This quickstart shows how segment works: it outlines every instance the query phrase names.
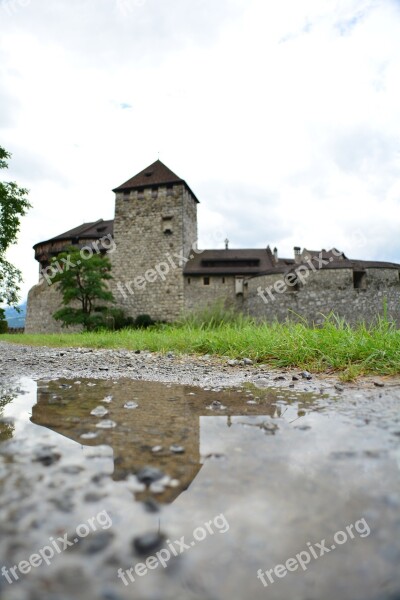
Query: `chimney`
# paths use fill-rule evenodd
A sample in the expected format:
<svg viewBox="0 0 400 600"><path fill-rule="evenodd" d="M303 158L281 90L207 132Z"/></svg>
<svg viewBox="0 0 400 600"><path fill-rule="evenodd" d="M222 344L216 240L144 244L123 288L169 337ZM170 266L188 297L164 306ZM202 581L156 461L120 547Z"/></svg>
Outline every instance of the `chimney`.
<svg viewBox="0 0 400 600"><path fill-rule="evenodd" d="M295 263L299 263L301 259L301 248L296 246L295 248L294 246L294 255Z"/></svg>
<svg viewBox="0 0 400 600"><path fill-rule="evenodd" d="M229 240L227 237L225 240L225 249L228 250L229 248Z"/></svg>
<svg viewBox="0 0 400 600"><path fill-rule="evenodd" d="M273 253L274 253L274 259L277 264L278 260L278 250L275 246Z"/></svg>

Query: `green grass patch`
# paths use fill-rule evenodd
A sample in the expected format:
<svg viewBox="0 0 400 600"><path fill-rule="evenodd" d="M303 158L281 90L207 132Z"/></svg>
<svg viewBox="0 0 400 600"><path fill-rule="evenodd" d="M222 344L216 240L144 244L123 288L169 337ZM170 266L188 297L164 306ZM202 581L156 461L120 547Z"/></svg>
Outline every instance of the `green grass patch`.
<svg viewBox="0 0 400 600"><path fill-rule="evenodd" d="M359 325L354 328L331 316L320 327L310 327L303 323L258 323L241 316L235 319L206 321L192 318L176 325L160 325L140 330L127 329L115 332L105 331L74 334L37 334L1 335L0 340L15 343L33 346L62 347L78 347L138 350L195 354L209 354L234 358L248 357L257 363L262 363L275 367L293 367L318 372L334 371L339 372L343 380L350 380L362 375L394 375L400 373L400 331L392 324L383 319L378 320L374 326Z"/></svg>

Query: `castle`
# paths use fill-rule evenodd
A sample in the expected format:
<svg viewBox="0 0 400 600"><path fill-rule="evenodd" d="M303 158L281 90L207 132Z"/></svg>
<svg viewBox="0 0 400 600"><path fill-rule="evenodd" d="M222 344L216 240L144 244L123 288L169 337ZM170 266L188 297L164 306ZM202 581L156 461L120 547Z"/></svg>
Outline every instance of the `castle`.
<svg viewBox="0 0 400 600"><path fill-rule="evenodd" d="M361 320L369 322L384 311L400 325L400 265L388 262L352 260L336 249L313 251L296 247L292 258L279 258L277 249L228 249L202 250L197 248L197 211L198 199L187 183L159 160L115 189L115 220L86 223L53 238L35 245L35 257L40 266L40 281L29 292L25 331L31 333L48 333L61 331L61 325L51 317L60 306L61 298L57 288L46 275L51 269L51 259L70 246L81 249L83 260L86 252L108 252L112 265L112 279L110 286L118 306L133 318L148 313L154 320L173 321L185 314L222 302L256 318L267 320L299 318L318 324L332 311L352 324Z"/></svg>

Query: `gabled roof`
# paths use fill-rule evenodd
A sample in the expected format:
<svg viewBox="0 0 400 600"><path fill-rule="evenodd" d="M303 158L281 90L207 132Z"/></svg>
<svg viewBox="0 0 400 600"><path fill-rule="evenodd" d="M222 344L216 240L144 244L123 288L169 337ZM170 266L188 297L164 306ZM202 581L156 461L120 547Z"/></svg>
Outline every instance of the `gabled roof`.
<svg viewBox="0 0 400 600"><path fill-rule="evenodd" d="M101 219L97 221L89 223L85 223L68 231L43 242L40 242L33 247L35 249L37 246L50 243L64 240L67 241L77 238L78 239L98 239L113 233L114 220L106 220Z"/></svg>
<svg viewBox="0 0 400 600"><path fill-rule="evenodd" d="M187 262L184 271L184 275L231 275L235 274L240 275L244 275L257 274L274 268L274 262L270 250L262 249L215 249L211 250L205 250L194 255L192 259Z"/></svg>
<svg viewBox="0 0 400 600"><path fill-rule="evenodd" d="M157 161L130 179L113 190L116 193L141 188L173 184L180 184L185 185L197 202L199 202L195 195L186 182L169 169L166 165L159 160Z"/></svg>

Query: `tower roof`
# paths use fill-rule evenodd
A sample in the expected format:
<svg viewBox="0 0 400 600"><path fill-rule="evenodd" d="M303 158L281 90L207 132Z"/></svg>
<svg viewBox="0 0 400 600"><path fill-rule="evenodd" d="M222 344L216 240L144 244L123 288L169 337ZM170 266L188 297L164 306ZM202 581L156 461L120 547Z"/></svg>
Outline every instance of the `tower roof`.
<svg viewBox="0 0 400 600"><path fill-rule="evenodd" d="M173 184L183 184L190 192L196 201L199 202L195 195L185 181L179 177L164 164L159 160L158 160L130 179L113 190L115 193L119 192L132 190L140 188L164 185Z"/></svg>

